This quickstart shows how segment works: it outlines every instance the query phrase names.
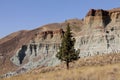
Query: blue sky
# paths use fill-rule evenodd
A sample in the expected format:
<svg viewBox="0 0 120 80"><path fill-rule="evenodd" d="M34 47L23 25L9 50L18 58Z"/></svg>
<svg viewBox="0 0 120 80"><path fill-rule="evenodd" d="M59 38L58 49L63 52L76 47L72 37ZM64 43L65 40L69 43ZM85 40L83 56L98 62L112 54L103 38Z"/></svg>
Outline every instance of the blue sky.
<svg viewBox="0 0 120 80"><path fill-rule="evenodd" d="M84 17L89 10L90 9L92 8L97 9L109 9L113 8L120 7L120 1L118 0L0 0L0 38L1 38L13 32L15 32L21 30L27 29L27 30L36 28L45 24L57 22L62 22L68 19L74 18L78 18L79 19L84 18Z"/></svg>

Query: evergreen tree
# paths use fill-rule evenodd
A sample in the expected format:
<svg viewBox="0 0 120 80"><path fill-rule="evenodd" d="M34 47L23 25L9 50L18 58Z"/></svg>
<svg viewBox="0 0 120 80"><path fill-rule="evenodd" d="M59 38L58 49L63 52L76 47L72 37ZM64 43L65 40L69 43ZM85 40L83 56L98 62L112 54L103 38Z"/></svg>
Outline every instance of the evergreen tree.
<svg viewBox="0 0 120 80"><path fill-rule="evenodd" d="M60 48L59 47L59 51L56 55L56 57L62 61L65 61L66 63L67 69L69 69L69 63L73 61L78 59L79 57L79 50L77 51L76 52L74 48L75 38L72 37L71 29L70 28L69 24L67 24L67 26L65 34L63 36Z"/></svg>

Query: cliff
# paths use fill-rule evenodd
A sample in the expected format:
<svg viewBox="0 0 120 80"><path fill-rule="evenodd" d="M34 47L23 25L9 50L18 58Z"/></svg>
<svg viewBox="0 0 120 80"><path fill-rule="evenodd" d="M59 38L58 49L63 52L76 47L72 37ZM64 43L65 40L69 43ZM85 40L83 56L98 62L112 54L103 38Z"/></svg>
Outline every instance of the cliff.
<svg viewBox="0 0 120 80"><path fill-rule="evenodd" d="M57 52L60 45L62 35L63 35L67 23L70 22L73 30L72 30L74 34L72 35L76 35L76 33L80 30L81 30L82 25L83 25L81 20L76 19L72 19L70 20L66 20L66 22L61 23L57 23L49 24L45 25L33 30L28 31L24 30L17 32L11 34L0 40L0 65L1 63L0 70L0 74L3 74L10 71L16 71L16 69L19 73L22 68L29 69L34 68L38 66L43 66L54 65L60 62L57 59L56 61L55 55ZM33 63L34 61L34 65Z"/></svg>
<svg viewBox="0 0 120 80"><path fill-rule="evenodd" d="M77 41L76 42L76 46L74 47L82 49L81 52L81 56L89 56L98 54L102 54L106 53L106 54L114 52L112 53L119 53L120 51L120 46L117 44L120 44L120 36L119 38L120 30L120 20L119 22L120 16L120 11L117 9L117 11L115 11L116 9L110 10L106 11L108 10L101 10L103 9L97 10L91 9L88 13L84 19L84 23L83 27L84 26L82 30L79 34L83 34L76 37Z"/></svg>
<svg viewBox="0 0 120 80"><path fill-rule="evenodd" d="M71 29L73 33L73 35L76 39L75 47L76 49L80 49L80 57L87 57L91 56L107 54L112 53L119 53L120 51L120 9L118 8L114 8L116 9L107 10L97 9L99 10L92 9L89 11L83 20L75 19L66 20L65 22L61 23L56 23L45 25L36 29L28 31L20 31L12 34L2 39L0 39L0 60L3 62L0 62L1 66L0 71L1 74L12 70L16 72L13 74L21 73L19 72L24 71L22 72L35 68L39 66L41 67L48 66L53 66L57 64L59 64L59 60L56 59L55 55L57 52L59 48L61 42L62 36L63 35L66 28L66 24L69 23L70 23Z"/></svg>

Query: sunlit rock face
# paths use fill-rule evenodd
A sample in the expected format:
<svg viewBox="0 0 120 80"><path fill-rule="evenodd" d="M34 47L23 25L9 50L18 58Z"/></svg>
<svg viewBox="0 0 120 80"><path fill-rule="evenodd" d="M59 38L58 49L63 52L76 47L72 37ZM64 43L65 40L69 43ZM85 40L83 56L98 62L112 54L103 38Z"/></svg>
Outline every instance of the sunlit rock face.
<svg viewBox="0 0 120 80"><path fill-rule="evenodd" d="M22 70L22 72L35 68L39 66L39 67L48 66L53 66L60 63L60 62L55 56L59 49L62 38L63 35L66 30L67 23L70 23L71 29L73 34L73 38L74 36L76 40L75 46L74 46L76 50L79 49L80 49L80 57L87 57L91 56L107 54L112 53L119 53L120 51L120 8L116 8L111 10L107 10L97 9L99 10L92 9L88 12L86 16L82 20L76 19L72 19L64 21L66 22L61 23L57 23L49 24L33 30L27 31L20 31L12 34L2 39L0 39L0 64L2 65L0 69L1 70L0 74L1 73L3 68L4 68L4 73L6 69L6 72L11 70L14 68L12 67L19 69L15 72L18 73ZM10 66L8 67L5 66Z"/></svg>
<svg viewBox="0 0 120 80"><path fill-rule="evenodd" d="M72 27L73 37L75 37L76 38L75 49L80 49L80 57L86 57L90 56L106 54L111 53L116 53L120 52L120 46L117 44L120 44L120 20L119 22L120 16L120 12L119 10L115 11L111 10L109 11L100 9L98 10L91 9L87 14L85 18L83 19L82 24L83 24L81 28L75 29L76 28L75 25L77 20L69 20L65 22L70 22ZM63 28L65 30L64 26L67 24L61 24L61 25L60 29L56 30L45 30L41 32L37 31L33 39L31 39L27 45L22 45L22 46L11 59L12 62L16 65L21 66L22 64L26 64L23 66L29 68L40 66L52 66L58 64L59 62L56 58L55 56L58 51L62 39L62 35L64 34Z"/></svg>
<svg viewBox="0 0 120 80"><path fill-rule="evenodd" d="M84 26L81 32L77 35L80 35L76 37L76 42L75 47L76 49L80 49L81 50L80 55L81 57L85 57L97 55L99 54L99 55L111 53L119 53L120 51L120 44L119 46L120 42L120 11L119 9L115 10L114 9L112 10L107 11L105 10L101 10L103 9L97 10L91 9L86 16L84 20Z"/></svg>
<svg viewBox="0 0 120 80"><path fill-rule="evenodd" d="M39 33L39 32L35 34L36 37L32 39L31 39L29 43L25 45L21 45L23 46L19 49L18 50L14 56L10 59L15 65L19 66L24 65L21 67L24 67L26 69L30 69L35 68L39 66L39 67L42 66L40 67L45 66L53 66L61 62L58 60L57 59L55 56L58 51L58 50L60 46L61 40L64 33L65 32L61 29L57 29L59 30L51 31L44 31Z"/></svg>

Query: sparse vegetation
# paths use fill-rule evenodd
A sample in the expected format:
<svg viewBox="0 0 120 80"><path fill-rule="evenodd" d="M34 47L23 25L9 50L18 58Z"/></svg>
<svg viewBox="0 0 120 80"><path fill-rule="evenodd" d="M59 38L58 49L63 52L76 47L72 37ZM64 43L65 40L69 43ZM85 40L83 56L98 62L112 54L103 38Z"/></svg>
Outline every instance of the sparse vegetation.
<svg viewBox="0 0 120 80"><path fill-rule="evenodd" d="M0 79L1 80L120 80L120 54L117 54L113 53L115 54L100 55L86 58L82 58L77 61L70 63L70 69L68 70L66 70L65 66L66 67L64 63L61 64L54 67L50 67L40 68L35 69L27 73L20 75L8 78L2 79Z"/></svg>
<svg viewBox="0 0 120 80"><path fill-rule="evenodd" d="M73 68L69 70L64 69L57 71L48 72L44 73L34 73L36 72L32 73L29 73L16 76L10 78L2 79L5 80L120 80L120 64L116 64L112 65L98 66L89 66L78 68Z"/></svg>

